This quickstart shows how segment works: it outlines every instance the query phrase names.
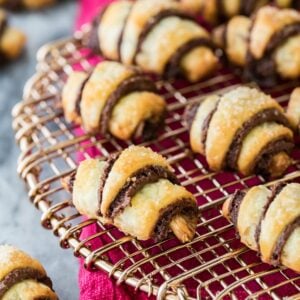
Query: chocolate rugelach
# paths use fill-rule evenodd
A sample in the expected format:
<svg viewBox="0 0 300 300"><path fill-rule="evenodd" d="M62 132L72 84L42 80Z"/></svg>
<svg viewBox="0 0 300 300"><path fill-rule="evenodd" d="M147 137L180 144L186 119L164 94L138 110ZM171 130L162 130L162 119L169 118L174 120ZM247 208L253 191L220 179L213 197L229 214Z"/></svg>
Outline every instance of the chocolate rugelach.
<svg viewBox="0 0 300 300"><path fill-rule="evenodd" d="M43 267L39 262L20 250L12 246L4 245L0 245L0 263L1 267L0 274L0 298L7 299L26 299L40 299L57 300L58 298L53 289L51 280L47 275Z"/></svg>
<svg viewBox="0 0 300 300"><path fill-rule="evenodd" d="M81 72L73 72L69 77L62 91L62 102L65 115L67 121L83 125L87 132L92 133L100 133L103 135L112 135L123 140L136 139L140 138L145 141L156 137L159 128L163 126L165 115L166 107L164 99L159 95L155 83L148 77L142 74L136 69L124 66L116 62L102 62L97 65L93 71L88 74ZM97 110L97 120L95 116ZM108 79L110 76L113 80Z"/></svg>
<svg viewBox="0 0 300 300"><path fill-rule="evenodd" d="M217 171L223 169L238 170L244 175L249 175L254 173L264 175L267 177L277 177L281 175L290 164L290 160L289 156L294 146L292 125L281 107L270 97L255 89L242 86L225 93L222 96L214 95L214 98L208 97L199 103L186 107L185 118L189 128L191 148L195 152L205 155L209 164L212 169Z"/></svg>
<svg viewBox="0 0 300 300"><path fill-rule="evenodd" d="M267 6L260 9L250 18L239 16L234 17L226 24L219 27L214 30L213 35L214 40L224 51L226 62L235 66L246 82L250 80L255 81L262 86L269 87L273 86L283 79L296 80L300 75L300 60L296 58L299 51L300 35L300 13L295 10L287 9L282 9ZM295 64L287 64L286 61L293 61Z"/></svg>
<svg viewBox="0 0 300 300"><path fill-rule="evenodd" d="M216 69L218 62L218 58L215 52L215 48L211 40L209 33L197 23L194 17L182 10L180 3L173 1L166 1L154 0L151 2L143 0L138 0L134 2L128 1L114 2L101 11L92 24L92 28L87 45L98 53L108 59L119 61L127 65L137 65L146 72L154 73L162 76L168 78L181 75L191 81L197 81L207 76ZM165 39L168 39L168 49L162 45ZM176 39L172 38L179 29L181 33ZM152 45L152 51L147 51L151 48L145 46L149 43ZM102 38L106 43L101 42Z"/></svg>
<svg viewBox="0 0 300 300"><path fill-rule="evenodd" d="M117 155L113 155L107 161L100 161L96 159L92 159L82 162L76 172L71 174L63 180L63 186L72 193L73 203L80 213L93 218L98 218L105 223L112 223L122 231L144 241L151 238L158 241L166 238L171 230L182 243L191 240L195 232L197 222L198 210L196 200L186 189L181 186L171 168L164 158L150 149L139 146L131 146Z"/></svg>
<svg viewBox="0 0 300 300"><path fill-rule="evenodd" d="M278 183L269 189L264 186L257 186L245 191L238 191L226 200L223 206L223 215L233 223L243 243L253 250L259 252L263 261L275 266L282 265L292 269L297 272L300 272L299 242L298 242L300 231L300 184L296 183Z"/></svg>

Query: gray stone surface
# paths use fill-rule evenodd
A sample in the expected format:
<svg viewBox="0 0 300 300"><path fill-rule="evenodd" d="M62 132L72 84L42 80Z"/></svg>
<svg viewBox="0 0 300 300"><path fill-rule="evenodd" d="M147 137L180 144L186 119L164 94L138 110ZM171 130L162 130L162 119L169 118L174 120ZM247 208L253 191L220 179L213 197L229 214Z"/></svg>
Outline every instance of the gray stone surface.
<svg viewBox="0 0 300 300"><path fill-rule="evenodd" d="M16 173L16 167L19 151L14 141L13 132L11 128L11 110L14 104L20 100L25 81L35 72L35 53L40 46L49 41L71 34L74 24L76 9L75 1L66 1L55 7L40 12L15 14L11 16L11 23L23 29L28 37L27 53L18 61L5 68L0 69L0 189L0 243L8 243L18 246L40 260L43 263L54 283L54 287L60 298L69 300L78 299L78 287L77 283L78 263L69 250L63 250L59 247L57 238L51 233L42 228L40 224L40 214L28 200L24 186Z"/></svg>

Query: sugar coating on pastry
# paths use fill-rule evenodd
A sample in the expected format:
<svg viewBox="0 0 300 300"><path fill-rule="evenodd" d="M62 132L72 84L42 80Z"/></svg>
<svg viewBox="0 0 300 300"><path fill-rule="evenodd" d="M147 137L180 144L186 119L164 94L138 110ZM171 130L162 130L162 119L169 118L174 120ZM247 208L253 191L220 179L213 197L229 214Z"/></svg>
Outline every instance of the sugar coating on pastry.
<svg viewBox="0 0 300 300"><path fill-rule="evenodd" d="M12 246L8 245L0 245L0 266L1 264L0 273L0 281L7 275L14 270L17 269L29 267L33 268L37 270L42 274L46 276L46 273L42 265L36 260L32 258L24 252Z"/></svg>
<svg viewBox="0 0 300 300"><path fill-rule="evenodd" d="M77 107L76 107L78 99L82 91L83 85L83 84L86 80L88 76L87 73L83 72L74 71L69 76L67 81L64 86L62 93L62 103L64 110L64 114L67 121L70 122L81 123L81 119L80 115L78 115L77 111Z"/></svg>
<svg viewBox="0 0 300 300"><path fill-rule="evenodd" d="M138 126L144 126L146 121L155 123L160 122L160 119L166 109L166 105L164 99L160 96L156 94L149 92L133 92L124 97L114 106L111 117L109 121L109 129L111 133L121 139L126 140L130 139L133 133L135 133Z"/></svg>
<svg viewBox="0 0 300 300"><path fill-rule="evenodd" d="M262 222L261 227L261 232L259 240L262 257L262 261L269 262L271 261L272 252L277 241L281 233L285 228L289 224L296 218L299 217L300 207L300 185L295 183L291 183L282 189L282 190L276 197L270 205Z"/></svg>
<svg viewBox="0 0 300 300"><path fill-rule="evenodd" d="M97 65L88 81L85 85L82 92L82 99L80 105L81 114L84 128L90 132L96 131L99 129L99 125L101 113L105 105L108 98L120 83L134 74L134 71L118 63L110 62L103 62Z"/></svg>
<svg viewBox="0 0 300 300"><path fill-rule="evenodd" d="M251 25L251 21L248 17L241 16L234 17L228 22L226 30L226 53L230 61L235 64L239 66L244 66L246 62L247 47L248 47L249 30Z"/></svg>
<svg viewBox="0 0 300 300"><path fill-rule="evenodd" d="M206 142L206 154L209 165L214 170L220 170L224 165L224 161L234 137L237 131L243 124L260 111L272 108L276 109L280 112L284 112L277 102L269 96L253 88L243 87L239 87L230 91L222 96L217 109L212 118L208 130Z"/></svg>
<svg viewBox="0 0 300 300"><path fill-rule="evenodd" d="M282 78L288 79L292 79L299 78L300 76L300 33L298 35L291 37L284 43L275 50L274 55L274 59L276 66L277 71Z"/></svg>
<svg viewBox="0 0 300 300"><path fill-rule="evenodd" d="M159 24L155 26L151 32L147 36L142 45L141 50L137 56L137 62L144 70L161 74L163 73L171 57L178 48L193 39L198 38L208 38L209 36L206 30L201 27L193 21L185 20L175 16L171 16L162 20Z"/></svg>
<svg viewBox="0 0 300 300"><path fill-rule="evenodd" d="M118 51L119 46L120 38L126 21L133 4L129 1L124 0L122 1L116 1L107 7L104 13L101 18L101 26L98 27L98 37L100 41L106 41L104 42L100 42L100 48L105 57L115 60L119 60L119 49Z"/></svg>
<svg viewBox="0 0 300 300"><path fill-rule="evenodd" d="M300 258L299 254L300 246L300 183L292 183L280 182L269 188L262 186L253 187L248 190L242 191L238 191L226 200L223 206L223 215L228 219L233 222L243 243L260 254L263 261L275 266L282 265L292 269L297 272L300 272ZM237 217L237 223L234 222Z"/></svg>
<svg viewBox="0 0 300 300"><path fill-rule="evenodd" d="M287 116L288 116L290 121L294 128L299 130L300 122L300 87L296 87L291 94L287 109Z"/></svg>
<svg viewBox="0 0 300 300"><path fill-rule="evenodd" d="M124 29L123 38L120 50L121 50L121 60L126 64L131 64L138 44L139 37L144 28L146 24L151 18L155 16L160 12L164 10L171 9L179 9L179 5L176 1L166 0L163 1L159 0L154 0L150 1L146 0L138 0L133 6L127 21Z"/></svg>
<svg viewBox="0 0 300 300"><path fill-rule="evenodd" d="M250 35L250 41L249 48L251 52L255 59L259 59L263 57L266 48L273 34L287 25L295 23L300 22L300 14L296 10L290 9L279 9L275 7L267 6L262 8L257 12L252 28Z"/></svg>
<svg viewBox="0 0 300 300"><path fill-rule="evenodd" d="M159 154L153 151L149 148L136 146L130 146L130 147L121 152L121 153L117 160L112 167L108 176L106 180L105 185L103 189L101 205L101 214L105 216L112 202L115 198L128 179L137 171L147 166L160 166L169 170L172 171L171 167L165 158Z"/></svg>

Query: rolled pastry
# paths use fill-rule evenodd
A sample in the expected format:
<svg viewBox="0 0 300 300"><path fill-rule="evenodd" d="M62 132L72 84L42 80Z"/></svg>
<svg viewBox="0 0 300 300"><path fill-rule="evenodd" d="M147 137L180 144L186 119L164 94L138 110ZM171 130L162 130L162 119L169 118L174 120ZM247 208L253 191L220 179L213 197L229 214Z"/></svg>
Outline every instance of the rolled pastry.
<svg viewBox="0 0 300 300"><path fill-rule="evenodd" d="M287 115L289 118L291 123L299 135L300 131L300 87L298 87L294 89L291 95L288 105L287 111Z"/></svg>
<svg viewBox="0 0 300 300"><path fill-rule="evenodd" d="M186 10L191 13L200 13L203 18L210 23L214 24L222 22L231 18L237 15L244 15L248 16L252 14L256 10L266 4L272 2L271 0L216 0L179 0L184 10Z"/></svg>
<svg viewBox="0 0 300 300"><path fill-rule="evenodd" d="M275 266L282 265L300 273L300 184L296 183L290 183L288 184L278 184L269 189L264 186L257 186L245 191L238 191L223 204L223 215L233 223L239 235L242 242L251 249L260 253L261 259L265 262Z"/></svg>
<svg viewBox="0 0 300 300"><path fill-rule="evenodd" d="M20 250L12 246L6 245L0 245L0 298L3 300L8 300L25 299L23 300L40 299L57 300L58 298L52 288L52 283L45 270L39 262Z"/></svg>
<svg viewBox="0 0 300 300"><path fill-rule="evenodd" d="M273 177L280 176L290 164L291 160L289 154L294 145L293 138L293 131L289 128L291 125L279 104L269 96L256 89L242 86L232 90L221 96L217 95L209 96L200 103L188 107L185 114L190 126L190 142L192 150L205 156L209 165L212 170L217 171L226 168L237 170L244 175L248 175L257 173Z"/></svg>
<svg viewBox="0 0 300 300"><path fill-rule="evenodd" d="M218 61L212 41L208 32L203 28L189 15L183 12L179 2L172 0L139 0L135 2L123 0L108 5L94 21L92 25L91 33L88 39L89 46L96 52L111 60L118 60L126 65L130 65L134 64L140 66L144 71L163 75L168 78L181 74L191 81L197 81L207 76L217 68Z"/></svg>
<svg viewBox="0 0 300 300"><path fill-rule="evenodd" d="M254 80L265 86L272 86L276 84L279 78L288 79L296 79L300 77L300 13L292 9L281 9L274 7L268 6L259 9L252 19L241 16L237 16L231 19L227 24L217 28L213 34L215 43L222 47L227 56L228 61L244 69L244 75L247 80Z"/></svg>
<svg viewBox="0 0 300 300"><path fill-rule="evenodd" d="M284 8L294 8L298 10L300 9L300 1L298 0L275 0L275 4L279 7Z"/></svg>
<svg viewBox="0 0 300 300"><path fill-rule="evenodd" d="M82 124L86 131L90 133L95 133L100 131L103 135L109 133L118 138L123 140L127 140L134 137L141 137L145 140L153 138L156 134L158 129L163 123L166 107L165 101L158 93L155 84L147 77L141 74L136 70L116 62L100 62L90 74L82 72L73 72L69 77L62 91L62 103L66 120L78 124Z"/></svg>
<svg viewBox="0 0 300 300"><path fill-rule="evenodd" d="M192 194L180 185L166 159L149 148L138 146L131 146L117 155L112 156L107 160L89 159L82 162L77 170L63 181L63 185L73 194L73 203L79 212L92 218L98 218L105 223L111 223L125 233L133 236L140 240L146 240L152 238L158 241L166 238L171 230L181 242L191 241L195 233L198 211L196 201Z"/></svg>
<svg viewBox="0 0 300 300"><path fill-rule="evenodd" d="M0 6L2 6L6 8L14 10L17 9L25 8L30 9L39 9L47 6L52 4L56 2L56 0L0 0Z"/></svg>
<svg viewBox="0 0 300 300"><path fill-rule="evenodd" d="M19 57L23 50L26 42L26 38L24 34L20 31L19 30L9 26L7 18L7 16L4 10L0 9L0 63L2 64L10 60L17 59L15 58Z"/></svg>

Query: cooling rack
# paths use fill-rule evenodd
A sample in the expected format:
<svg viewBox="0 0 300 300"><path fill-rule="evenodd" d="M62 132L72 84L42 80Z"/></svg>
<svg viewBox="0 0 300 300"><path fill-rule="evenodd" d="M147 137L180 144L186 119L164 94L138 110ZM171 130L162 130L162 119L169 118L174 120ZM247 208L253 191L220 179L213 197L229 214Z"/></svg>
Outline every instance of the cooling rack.
<svg viewBox="0 0 300 300"><path fill-rule="evenodd" d="M182 245L173 237L158 243L151 241L141 242L122 234L114 227L108 227L93 219L83 219L72 205L70 195L61 186L61 179L75 169L79 160L94 156L105 157L128 146L130 143L84 133L78 127L65 123L60 102L60 95L63 84L72 69L90 70L97 60L88 49L84 48L84 38L89 28L85 27L73 37L46 45L37 54L37 72L28 82L25 87L23 100L13 108L13 127L15 131L15 137L21 151L18 163L18 172L28 188L28 195L35 206L42 212L41 224L58 236L61 247L72 248L75 255L83 257L87 268L91 271L103 270L116 279L118 283L125 283L160 299L279 299L286 297L293 299L300 299L300 276L285 268L275 268L262 263L255 253L241 245L233 228L221 215L220 210L223 201L236 190L259 184L272 184L257 176L243 177L236 173L211 173L205 160L201 155L193 155L189 150L187 130L182 121L182 112L187 103L198 101L207 94L214 92L221 93L239 83L239 79L227 70L220 69L215 76L199 83L190 85L181 80L171 82L157 81L161 92L167 100L169 112L166 121L166 125L157 140L145 144L167 157L172 164L181 183L197 197L200 213L200 217L195 240ZM265 92L271 93L284 107L294 84L286 83ZM294 162L287 175L279 181L291 180L300 181L299 149L293 153ZM87 236L83 234L87 228L94 228L94 234Z"/></svg>

